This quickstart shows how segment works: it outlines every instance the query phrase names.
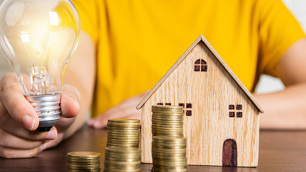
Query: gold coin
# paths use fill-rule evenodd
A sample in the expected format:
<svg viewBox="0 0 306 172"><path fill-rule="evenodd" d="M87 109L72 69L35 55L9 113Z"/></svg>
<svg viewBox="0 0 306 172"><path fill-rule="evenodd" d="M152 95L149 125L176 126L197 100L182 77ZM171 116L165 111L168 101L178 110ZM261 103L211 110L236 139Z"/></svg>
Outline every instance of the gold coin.
<svg viewBox="0 0 306 172"><path fill-rule="evenodd" d="M182 112L178 112L164 111L160 111L158 112L154 112L153 111L152 116L157 117L183 117L184 115L184 113Z"/></svg>
<svg viewBox="0 0 306 172"><path fill-rule="evenodd" d="M157 137L153 137L153 141L154 140L158 142L158 141L165 142L169 142L167 143L173 142L177 142L186 141L186 138L184 137L176 137L162 136L155 136Z"/></svg>
<svg viewBox="0 0 306 172"><path fill-rule="evenodd" d="M123 123L140 123L140 120L136 119L108 119L108 122Z"/></svg>
<svg viewBox="0 0 306 172"><path fill-rule="evenodd" d="M68 152L67 155L68 157L83 158L100 158L100 153L96 152L88 152L82 151L80 152Z"/></svg>
<svg viewBox="0 0 306 172"><path fill-rule="evenodd" d="M167 106L161 105L153 105L152 108L152 112L168 111L182 112L183 111L183 107L179 106L169 106L165 105Z"/></svg>
<svg viewBox="0 0 306 172"><path fill-rule="evenodd" d="M109 169L104 169L104 172L140 172L141 170L141 168L137 169L129 169L128 171L124 169L123 170Z"/></svg>
<svg viewBox="0 0 306 172"><path fill-rule="evenodd" d="M93 164L97 164L101 162L99 160L89 161L85 161L81 160L83 161L73 160L67 160L67 163L70 164L86 164L90 165Z"/></svg>

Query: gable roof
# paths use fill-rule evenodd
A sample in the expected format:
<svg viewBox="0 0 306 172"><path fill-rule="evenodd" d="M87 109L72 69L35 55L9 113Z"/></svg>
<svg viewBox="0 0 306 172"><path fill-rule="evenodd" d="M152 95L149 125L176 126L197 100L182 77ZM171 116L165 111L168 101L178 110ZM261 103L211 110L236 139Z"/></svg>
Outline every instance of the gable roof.
<svg viewBox="0 0 306 172"><path fill-rule="evenodd" d="M264 112L260 105L259 105L255 99L245 86L242 83L229 67L219 55L205 38L204 36L200 35L196 40L175 63L169 70L161 79L149 92L140 102L136 107L138 110L142 108L142 107L147 101L162 84L170 75L176 68L188 55L195 47L197 45L202 41L208 48L211 52L216 58L219 62L225 69L229 74L232 78L238 85L243 91L255 106L262 114Z"/></svg>

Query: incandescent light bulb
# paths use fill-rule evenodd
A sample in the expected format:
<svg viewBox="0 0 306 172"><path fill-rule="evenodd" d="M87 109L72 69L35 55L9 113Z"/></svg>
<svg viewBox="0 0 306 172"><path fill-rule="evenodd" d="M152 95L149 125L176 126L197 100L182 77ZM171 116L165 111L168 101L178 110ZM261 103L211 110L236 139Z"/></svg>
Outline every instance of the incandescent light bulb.
<svg viewBox="0 0 306 172"><path fill-rule="evenodd" d="M23 87L25 96L35 109L39 118L39 126L36 131L49 131L60 118L60 98L61 90L64 79L65 68L69 61L71 56L78 44L80 29L79 17L77 12L71 1L67 0L5 0L0 7L0 44L2 49L6 55L16 74L17 80Z"/></svg>

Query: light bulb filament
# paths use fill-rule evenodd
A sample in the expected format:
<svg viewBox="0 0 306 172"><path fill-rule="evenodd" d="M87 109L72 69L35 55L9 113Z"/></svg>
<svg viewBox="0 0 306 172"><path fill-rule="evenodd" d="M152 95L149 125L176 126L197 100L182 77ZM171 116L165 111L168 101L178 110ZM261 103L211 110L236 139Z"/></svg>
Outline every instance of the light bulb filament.
<svg viewBox="0 0 306 172"><path fill-rule="evenodd" d="M31 81L31 91L37 94L48 94L49 92L49 79L47 69L44 67L34 66L36 67L32 67L31 72L31 77L30 75Z"/></svg>

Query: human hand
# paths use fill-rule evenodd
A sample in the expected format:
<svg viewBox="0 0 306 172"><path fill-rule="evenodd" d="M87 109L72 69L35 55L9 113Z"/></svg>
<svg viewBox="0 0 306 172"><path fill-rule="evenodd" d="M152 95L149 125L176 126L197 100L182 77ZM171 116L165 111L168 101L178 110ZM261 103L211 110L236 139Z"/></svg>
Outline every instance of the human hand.
<svg viewBox="0 0 306 172"><path fill-rule="evenodd" d="M98 129L105 128L107 125L108 119L122 118L129 119L141 119L141 111L136 109L136 107L138 104L144 97L147 93L148 92L145 92L143 93L128 99L124 101L118 105L102 114L88 121L88 125L93 128Z"/></svg>
<svg viewBox="0 0 306 172"><path fill-rule="evenodd" d="M2 78L0 82L0 157L7 158L23 158L32 157L47 148L57 145L63 138L64 132L73 122L80 109L78 91L73 87L68 85L64 85L61 97L61 112L62 110L61 118L55 126L48 132L37 132L35 131L39 124L39 119L32 105L26 100L22 86L16 82L15 74L9 73Z"/></svg>

